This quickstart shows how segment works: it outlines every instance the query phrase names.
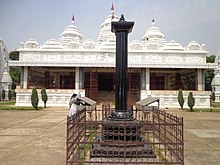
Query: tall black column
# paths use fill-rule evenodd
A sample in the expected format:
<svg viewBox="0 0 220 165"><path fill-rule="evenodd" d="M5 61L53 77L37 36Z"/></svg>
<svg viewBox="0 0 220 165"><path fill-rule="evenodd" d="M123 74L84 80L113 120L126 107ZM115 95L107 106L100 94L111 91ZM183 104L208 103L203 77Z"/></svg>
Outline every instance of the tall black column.
<svg viewBox="0 0 220 165"><path fill-rule="evenodd" d="M119 22L112 22L111 27L111 31L115 33L116 37L116 73L115 92L115 111L118 112L127 112L127 100L128 96L127 96L128 76L127 66L128 60L128 32L129 34L132 30L134 23L135 22L126 22L124 18L124 15L121 15Z"/></svg>

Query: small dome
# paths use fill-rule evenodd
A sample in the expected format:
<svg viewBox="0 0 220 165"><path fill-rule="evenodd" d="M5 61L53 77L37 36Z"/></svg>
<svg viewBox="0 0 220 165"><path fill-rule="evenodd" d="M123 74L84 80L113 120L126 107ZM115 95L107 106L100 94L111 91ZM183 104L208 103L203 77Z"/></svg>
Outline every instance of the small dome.
<svg viewBox="0 0 220 165"><path fill-rule="evenodd" d="M211 83L211 86L220 86L220 74L217 74L213 79Z"/></svg>
<svg viewBox="0 0 220 165"><path fill-rule="evenodd" d="M79 44L82 40L82 35L79 29L79 28L72 24L72 25L67 26L64 31L65 32L61 33L59 41L64 45L65 45L72 41L79 42Z"/></svg>
<svg viewBox="0 0 220 165"><path fill-rule="evenodd" d="M201 45L201 50L206 51L206 45L204 44Z"/></svg>
<svg viewBox="0 0 220 165"><path fill-rule="evenodd" d="M63 47L60 43L60 42L55 39L51 39L47 41L43 44L42 49L63 49Z"/></svg>
<svg viewBox="0 0 220 165"><path fill-rule="evenodd" d="M66 45L65 46L66 49L79 49L80 48L80 44L79 43L75 41L72 41L70 42Z"/></svg>
<svg viewBox="0 0 220 165"><path fill-rule="evenodd" d="M166 46L162 47L162 50L176 50L183 51L184 49L182 45L173 40L168 43L164 45Z"/></svg>
<svg viewBox="0 0 220 165"><path fill-rule="evenodd" d="M199 43L195 41L192 41L188 44L187 49L188 50L200 50L201 47Z"/></svg>
<svg viewBox="0 0 220 165"><path fill-rule="evenodd" d="M23 47L27 49L33 49L38 48L39 44L38 43L35 39L29 39L24 43ZM21 44L21 46L22 46L22 45Z"/></svg>
<svg viewBox="0 0 220 165"><path fill-rule="evenodd" d="M159 44L155 42L147 42L149 43L145 44L145 48L148 50L158 50L159 48Z"/></svg>
<svg viewBox="0 0 220 165"><path fill-rule="evenodd" d="M0 82L5 83L12 83L12 80L8 72L6 71L8 70L5 70L2 75L2 81Z"/></svg>
<svg viewBox="0 0 220 165"><path fill-rule="evenodd" d="M143 48L143 43L142 42L138 40L135 40L131 42L130 45L130 49L133 50L142 50Z"/></svg>
<svg viewBox="0 0 220 165"><path fill-rule="evenodd" d="M92 40L88 39L84 41L83 44L83 49L95 49L95 47L96 43Z"/></svg>

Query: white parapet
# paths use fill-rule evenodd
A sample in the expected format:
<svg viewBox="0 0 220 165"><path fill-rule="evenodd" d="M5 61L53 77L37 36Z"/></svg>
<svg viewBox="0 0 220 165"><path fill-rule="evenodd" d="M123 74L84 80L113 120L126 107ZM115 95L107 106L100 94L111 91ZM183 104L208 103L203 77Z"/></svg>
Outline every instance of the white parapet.
<svg viewBox="0 0 220 165"><path fill-rule="evenodd" d="M144 90L141 90L141 100L150 97L155 97L160 99L160 107L170 107L179 108L180 106L177 99L178 95L178 91L177 90L173 91L152 90L148 91ZM200 108L205 108L210 107L210 96L211 92L209 91L183 91L184 103L184 108L188 108L187 101L188 96L189 92L192 92L195 99L195 106L193 107Z"/></svg>
<svg viewBox="0 0 220 165"><path fill-rule="evenodd" d="M85 91L84 89L76 90L72 90L66 89L68 90L62 89L46 89L46 90L48 96L48 100L46 104L48 106L67 106L68 108L70 98L73 93L79 94L78 93L80 92L81 97L84 97L85 95ZM32 89L17 89L16 92L16 106L32 106L31 103L31 97ZM39 102L38 106L43 106L44 104L42 100L41 99L41 89L37 89L38 93Z"/></svg>

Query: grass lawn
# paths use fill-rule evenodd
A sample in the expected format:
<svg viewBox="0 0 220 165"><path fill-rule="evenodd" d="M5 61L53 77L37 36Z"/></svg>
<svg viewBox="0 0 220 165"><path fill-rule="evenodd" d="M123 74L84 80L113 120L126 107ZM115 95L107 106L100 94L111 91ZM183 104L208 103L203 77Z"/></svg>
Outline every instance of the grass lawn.
<svg viewBox="0 0 220 165"><path fill-rule="evenodd" d="M24 106L26 107L19 106L15 106L15 101L1 101L0 104L0 110L36 110L32 107L30 107ZM38 111L39 110L43 109L43 107L38 107Z"/></svg>
<svg viewBox="0 0 220 165"><path fill-rule="evenodd" d="M208 108L193 108L193 112L220 112L220 108L215 108L212 107ZM190 109L189 108L185 108L182 110L190 112Z"/></svg>
<svg viewBox="0 0 220 165"><path fill-rule="evenodd" d="M211 101L210 104L211 107L209 108L193 108L193 112L220 112L220 103L219 102L215 102ZM190 112L190 108L185 108L182 110ZM179 110L181 110L180 107Z"/></svg>

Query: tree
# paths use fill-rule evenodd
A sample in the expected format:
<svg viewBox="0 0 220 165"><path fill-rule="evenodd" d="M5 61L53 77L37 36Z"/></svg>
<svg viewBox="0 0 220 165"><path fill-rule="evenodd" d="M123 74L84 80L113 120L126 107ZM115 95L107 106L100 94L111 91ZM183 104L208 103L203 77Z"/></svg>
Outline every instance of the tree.
<svg viewBox="0 0 220 165"><path fill-rule="evenodd" d="M2 93L2 100L5 100L5 90L3 88Z"/></svg>
<svg viewBox="0 0 220 165"><path fill-rule="evenodd" d="M48 98L45 88L42 88L41 93L42 100L44 103L44 108L46 108L46 103L48 99Z"/></svg>
<svg viewBox="0 0 220 165"><path fill-rule="evenodd" d="M210 96L211 100L214 101L215 101L215 93L213 91Z"/></svg>
<svg viewBox="0 0 220 165"><path fill-rule="evenodd" d="M1 97L1 89L0 92L0 102L2 98Z"/></svg>
<svg viewBox="0 0 220 165"><path fill-rule="evenodd" d="M190 111L193 111L193 107L195 104L195 98L193 97L193 93L191 92L189 92L188 99L188 105L190 109Z"/></svg>
<svg viewBox="0 0 220 165"><path fill-rule="evenodd" d="M38 93L35 87L34 89L33 87L31 97L31 103L33 107L37 110L38 108L38 101L39 103Z"/></svg>
<svg viewBox="0 0 220 165"><path fill-rule="evenodd" d="M10 69L9 73L11 77L12 81L12 89L15 89L16 87L16 83L19 83L20 81L20 76L21 78L20 73L20 69L19 69L15 67L10 67ZM11 60L15 60L15 61L19 60L19 52L17 51L13 51L9 53L9 59Z"/></svg>
<svg viewBox="0 0 220 165"><path fill-rule="evenodd" d="M19 52L17 51L11 51L9 54L9 59L12 60L18 61L19 59Z"/></svg>
<svg viewBox="0 0 220 165"><path fill-rule="evenodd" d="M10 89L8 92L8 99L11 100L12 98L12 93Z"/></svg>
<svg viewBox="0 0 220 165"><path fill-rule="evenodd" d="M213 69L211 70L206 70L205 73L205 89L211 91L211 83L214 76L214 70ZM206 62L209 63L214 63L215 61L215 55L211 55L206 57Z"/></svg>
<svg viewBox="0 0 220 165"><path fill-rule="evenodd" d="M182 90L183 89L179 89L178 96L178 101L181 108L182 109L183 109L184 101Z"/></svg>

